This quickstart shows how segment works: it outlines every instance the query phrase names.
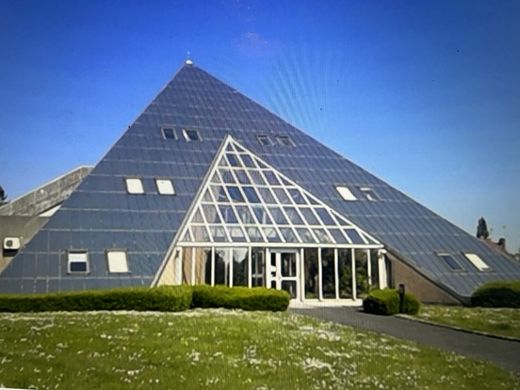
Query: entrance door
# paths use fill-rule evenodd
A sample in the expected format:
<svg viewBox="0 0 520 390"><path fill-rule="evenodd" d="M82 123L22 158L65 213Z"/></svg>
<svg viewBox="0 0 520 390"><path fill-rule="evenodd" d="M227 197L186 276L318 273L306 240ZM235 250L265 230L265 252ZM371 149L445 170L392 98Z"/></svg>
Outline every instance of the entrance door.
<svg viewBox="0 0 520 390"><path fill-rule="evenodd" d="M298 276L299 272L298 251L278 250L270 250L270 265L267 277L267 287L274 288L287 291L290 295L292 299L300 299L298 286L299 280Z"/></svg>

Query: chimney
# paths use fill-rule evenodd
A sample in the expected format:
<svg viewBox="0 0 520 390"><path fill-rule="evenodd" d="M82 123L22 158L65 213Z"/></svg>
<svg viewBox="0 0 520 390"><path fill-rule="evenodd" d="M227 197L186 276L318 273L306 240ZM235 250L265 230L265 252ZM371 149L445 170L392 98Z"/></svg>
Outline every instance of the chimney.
<svg viewBox="0 0 520 390"><path fill-rule="evenodd" d="M497 244L500 248L502 250L505 252L506 250L506 239L504 238L500 238L497 243Z"/></svg>

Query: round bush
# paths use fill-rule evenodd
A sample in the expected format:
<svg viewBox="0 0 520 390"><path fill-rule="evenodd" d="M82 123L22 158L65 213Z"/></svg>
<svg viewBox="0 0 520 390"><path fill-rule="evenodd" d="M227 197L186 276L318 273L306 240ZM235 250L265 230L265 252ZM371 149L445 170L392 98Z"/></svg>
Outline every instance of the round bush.
<svg viewBox="0 0 520 390"><path fill-rule="evenodd" d="M399 306L400 300L398 290L387 288L380 290L374 290L370 292L368 297L363 300L363 308L365 312L374 314L385 315L393 315L399 313ZM420 301L411 294L406 292L404 299L403 310L404 314L417 314L420 308Z"/></svg>
<svg viewBox="0 0 520 390"><path fill-rule="evenodd" d="M472 306L493 307L501 307L520 308L520 281L511 281L507 282L495 282L486 284L477 289L473 294L471 298L471 302Z"/></svg>

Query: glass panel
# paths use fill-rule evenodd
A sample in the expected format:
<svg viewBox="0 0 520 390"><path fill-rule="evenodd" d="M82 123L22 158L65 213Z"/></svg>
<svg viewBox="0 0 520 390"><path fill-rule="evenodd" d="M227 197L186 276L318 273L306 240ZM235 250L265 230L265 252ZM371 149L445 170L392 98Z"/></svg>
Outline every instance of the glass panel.
<svg viewBox="0 0 520 390"><path fill-rule="evenodd" d="M224 188L221 186L216 186L212 185L211 188L213 195L217 202L227 202L229 201L225 192Z"/></svg>
<svg viewBox="0 0 520 390"><path fill-rule="evenodd" d="M286 291L289 293L290 297L294 299L295 298L297 297L296 292L297 294L297 285L296 281L290 280L283 280L281 283L281 289Z"/></svg>
<svg viewBox="0 0 520 390"><path fill-rule="evenodd" d="M255 227L248 227L247 226L246 231L250 239L250 241L254 242L258 242L263 241L263 239L259 230Z"/></svg>
<svg viewBox="0 0 520 390"><path fill-rule="evenodd" d="M269 207L269 210L276 224L286 224L288 223L280 208L278 207Z"/></svg>
<svg viewBox="0 0 520 390"><path fill-rule="evenodd" d="M356 287L357 299L365 297L368 293L369 289L368 272L368 263L367 254L366 250L362 250L356 249L355 252L356 276Z"/></svg>
<svg viewBox="0 0 520 390"><path fill-rule="evenodd" d="M313 229L313 231L318 240L319 243L330 243L331 241L329 237L326 233L324 229Z"/></svg>
<svg viewBox="0 0 520 390"><path fill-rule="evenodd" d="M288 192L291 197L296 204L306 204L305 198L304 197L302 193L297 189L291 188L292 189L288 189Z"/></svg>
<svg viewBox="0 0 520 390"><path fill-rule="evenodd" d="M296 277L297 275L297 268L296 255L295 253L287 252L282 252L281 254L280 252L281 260L281 276L284 277Z"/></svg>
<svg viewBox="0 0 520 390"><path fill-rule="evenodd" d="M182 276L182 284L187 284L191 285L192 283L192 252L195 248L184 248L182 252L182 271L183 269Z"/></svg>
<svg viewBox="0 0 520 390"><path fill-rule="evenodd" d="M329 233L331 234L333 238L336 243L346 243L348 242L342 233L340 229L328 229Z"/></svg>
<svg viewBox="0 0 520 390"><path fill-rule="evenodd" d="M321 224L316 217L313 212L310 208L300 208L299 210L302 214L307 223L307 224L312 225L321 225Z"/></svg>
<svg viewBox="0 0 520 390"><path fill-rule="evenodd" d="M266 227L264 228L263 229L264 233L266 236L269 242L279 242L283 241L281 239L274 228Z"/></svg>
<svg viewBox="0 0 520 390"><path fill-rule="evenodd" d="M263 179L261 175L258 171L254 170L250 170L249 173L254 184L259 185L265 185L265 181Z"/></svg>
<svg viewBox="0 0 520 390"><path fill-rule="evenodd" d="M236 170L235 173L240 184L251 184L249 179L247 176L247 175L244 170Z"/></svg>
<svg viewBox="0 0 520 390"><path fill-rule="evenodd" d="M233 176L231 171L226 169L219 170L222 177L223 182L226 183L231 184L235 184L235 180Z"/></svg>
<svg viewBox="0 0 520 390"><path fill-rule="evenodd" d="M334 249L330 248L321 248L322 264L322 280L323 298L336 298L335 287L335 278L334 255Z"/></svg>
<svg viewBox="0 0 520 390"><path fill-rule="evenodd" d="M186 242L190 242L192 241L191 237L190 232L188 229L185 234L184 235L184 236L181 241Z"/></svg>
<svg viewBox="0 0 520 390"><path fill-rule="evenodd" d="M229 230L231 236L231 240L234 242L245 242L246 240L245 234L244 233L240 227L230 227Z"/></svg>
<svg viewBox="0 0 520 390"><path fill-rule="evenodd" d="M220 211L225 222L228 223L238 223L238 221L234 211L233 210L231 206L220 206Z"/></svg>
<svg viewBox="0 0 520 390"><path fill-rule="evenodd" d="M305 291L305 299L319 299L318 287L319 289L318 278L318 249L314 248L309 249L305 248L304 251L304 269Z"/></svg>
<svg viewBox="0 0 520 390"><path fill-rule="evenodd" d="M229 165L227 161L223 156L219 162L219 167L228 167Z"/></svg>
<svg viewBox="0 0 520 390"><path fill-rule="evenodd" d="M226 236L225 231L222 226L210 226L209 229L214 242L227 242L228 240Z"/></svg>
<svg viewBox="0 0 520 390"><path fill-rule="evenodd" d="M345 233L348 235L351 240L353 244L363 244L365 243L359 233L354 229L344 229Z"/></svg>
<svg viewBox="0 0 520 390"><path fill-rule="evenodd" d="M252 206L252 209L257 219L260 224L272 224L271 220L264 207L259 205L255 206Z"/></svg>
<svg viewBox="0 0 520 390"><path fill-rule="evenodd" d="M300 225L304 224L303 220L302 219L299 215L295 207L284 207L284 209L288 217L292 223L296 225Z"/></svg>
<svg viewBox="0 0 520 390"><path fill-rule="evenodd" d="M258 190L265 203L270 204L275 204L277 203L271 191L267 188L258 188Z"/></svg>
<svg viewBox="0 0 520 390"><path fill-rule="evenodd" d="M240 166L239 160L238 159L236 155L231 153L227 153L226 156L231 166L235 166L236 167Z"/></svg>
<svg viewBox="0 0 520 390"><path fill-rule="evenodd" d="M316 242L309 230L305 228L296 228L297 233L300 237L303 242L306 243L312 243Z"/></svg>
<svg viewBox="0 0 520 390"><path fill-rule="evenodd" d="M212 180L211 178L211 183L220 184L221 182L220 178L217 173L216 171L213 175Z"/></svg>
<svg viewBox="0 0 520 390"><path fill-rule="evenodd" d="M213 205L204 204L202 207L204 214L207 223L219 223L220 219L218 215L216 207Z"/></svg>
<svg viewBox="0 0 520 390"><path fill-rule="evenodd" d="M195 251L195 284L211 284L211 248L196 248Z"/></svg>
<svg viewBox="0 0 520 390"><path fill-rule="evenodd" d="M292 204L290 200L285 191L281 188L275 188L273 190L279 202L283 204Z"/></svg>
<svg viewBox="0 0 520 390"><path fill-rule="evenodd" d="M244 154L241 154L240 157L242 160L243 164L247 167L254 168L255 166L253 159L248 155Z"/></svg>
<svg viewBox="0 0 520 390"><path fill-rule="evenodd" d="M199 223L203 223L204 221L202 215L200 211L200 209L197 209L195 213L193 219L192 217L192 222Z"/></svg>
<svg viewBox="0 0 520 390"><path fill-rule="evenodd" d="M280 231L284 238L286 242L298 242L298 240L292 229L288 228L281 228Z"/></svg>
<svg viewBox="0 0 520 390"><path fill-rule="evenodd" d="M252 248L252 254L251 252L252 259L251 263L252 271L252 287L263 287L265 282L265 248Z"/></svg>
<svg viewBox="0 0 520 390"><path fill-rule="evenodd" d="M252 187L244 187L242 188L246 197L249 202L254 203L260 203L260 200L254 188Z"/></svg>
<svg viewBox="0 0 520 390"><path fill-rule="evenodd" d="M370 250L371 273L370 277L371 281L371 287L379 288L379 274L378 259L378 255L377 250Z"/></svg>
<svg viewBox="0 0 520 390"><path fill-rule="evenodd" d="M352 299L352 270L351 259L352 261L351 249L338 249L338 264L339 286L339 297L345 299Z"/></svg>
<svg viewBox="0 0 520 390"><path fill-rule="evenodd" d="M234 186L230 186L228 187L227 187L229 194L230 198L235 202L243 202L244 200L241 193L240 192L239 188Z"/></svg>
<svg viewBox="0 0 520 390"><path fill-rule="evenodd" d="M202 199L202 201L208 202L212 202L213 201L211 197L210 191L208 188L205 193Z"/></svg>
<svg viewBox="0 0 520 390"><path fill-rule="evenodd" d="M248 271L249 273L248 264L248 248L233 248L233 286L248 286Z"/></svg>
<svg viewBox="0 0 520 390"><path fill-rule="evenodd" d="M336 225L336 224L331 216L327 210L323 208L315 208L315 210L325 225Z"/></svg>
<svg viewBox="0 0 520 390"><path fill-rule="evenodd" d="M215 249L215 285L229 285L230 279L230 275L231 249L229 248L224 248L220 249Z"/></svg>
<svg viewBox="0 0 520 390"><path fill-rule="evenodd" d="M274 185L280 185L280 183L273 171L263 171L264 175L269 184Z"/></svg>
<svg viewBox="0 0 520 390"><path fill-rule="evenodd" d="M195 241L200 242L210 242L210 240L208 234L206 230L203 226L193 226L191 227L192 231L192 234L194 238Z"/></svg>
<svg viewBox="0 0 520 390"><path fill-rule="evenodd" d="M253 217L248 207L246 206L236 206L236 211L242 223L247 224L256 224L256 222Z"/></svg>

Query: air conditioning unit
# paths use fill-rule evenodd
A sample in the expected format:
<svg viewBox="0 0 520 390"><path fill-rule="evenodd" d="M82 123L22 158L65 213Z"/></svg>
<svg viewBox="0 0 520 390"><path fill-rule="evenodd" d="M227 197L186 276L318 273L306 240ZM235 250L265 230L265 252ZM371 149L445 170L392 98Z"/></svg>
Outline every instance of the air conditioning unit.
<svg viewBox="0 0 520 390"><path fill-rule="evenodd" d="M21 245L20 238L18 237L5 237L3 241L3 249L6 250L19 250Z"/></svg>

